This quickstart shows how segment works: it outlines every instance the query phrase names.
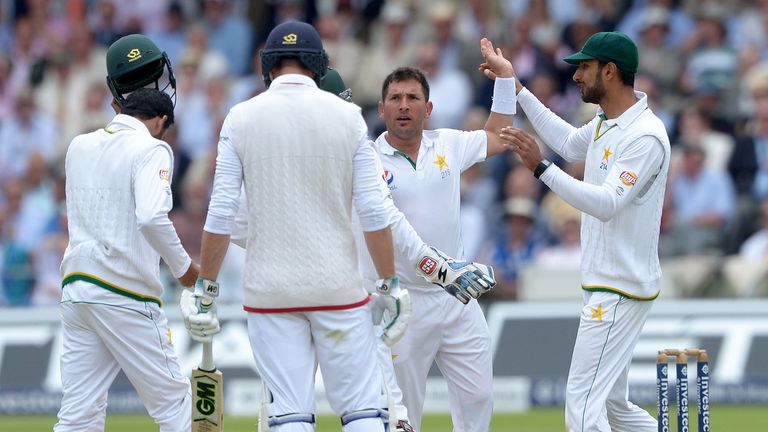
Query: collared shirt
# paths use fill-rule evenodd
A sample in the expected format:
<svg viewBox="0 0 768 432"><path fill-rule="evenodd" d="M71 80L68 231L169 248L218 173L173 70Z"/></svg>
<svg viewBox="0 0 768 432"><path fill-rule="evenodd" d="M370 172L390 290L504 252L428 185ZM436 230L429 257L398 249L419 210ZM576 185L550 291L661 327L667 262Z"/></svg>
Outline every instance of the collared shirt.
<svg viewBox="0 0 768 432"><path fill-rule="evenodd" d="M568 203L583 212L581 234L583 252L581 270L583 288L587 290L606 290L639 299L650 300L658 295L661 273L658 257L658 239L665 186L670 156L670 144L663 124L648 108L646 94L635 91L636 103L615 119L607 119L601 109L590 123L576 129L550 111L527 90L523 89L518 95L518 101L538 133L546 144L568 161L585 161L584 181L578 181L553 164L539 178Z"/></svg>
<svg viewBox="0 0 768 432"><path fill-rule="evenodd" d="M457 259L463 259L464 252L460 222L460 174L474 164L485 159L487 152L487 134L482 130L467 132L450 129L424 130L417 160L413 160L404 153L391 146L387 141L385 132L376 139L375 147L380 156L384 169L384 175L396 206L404 215L425 243L435 247ZM396 253L396 269L401 281L409 288L435 289L434 285L427 282L417 273L413 262L401 253Z"/></svg>

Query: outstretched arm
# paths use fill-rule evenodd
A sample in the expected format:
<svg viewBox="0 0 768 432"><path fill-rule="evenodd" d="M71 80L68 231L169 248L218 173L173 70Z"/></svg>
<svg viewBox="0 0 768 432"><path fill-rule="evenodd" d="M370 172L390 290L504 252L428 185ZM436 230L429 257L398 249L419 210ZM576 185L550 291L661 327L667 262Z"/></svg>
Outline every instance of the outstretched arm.
<svg viewBox="0 0 768 432"><path fill-rule="evenodd" d="M517 81L514 76L514 70L510 62L504 57L500 48L494 49L493 45L487 38L483 38L480 43L481 52L485 61L479 68L485 75L494 80L494 91L491 111L484 127L487 137L487 158L506 150L504 143L500 138L501 129L506 126L512 125L512 117L516 111L516 85Z"/></svg>

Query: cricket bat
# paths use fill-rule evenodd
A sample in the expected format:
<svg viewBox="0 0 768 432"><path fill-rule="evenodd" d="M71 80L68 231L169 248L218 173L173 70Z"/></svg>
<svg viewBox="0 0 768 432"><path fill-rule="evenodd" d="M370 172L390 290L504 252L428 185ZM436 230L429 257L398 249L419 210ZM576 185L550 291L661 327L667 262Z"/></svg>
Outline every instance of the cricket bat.
<svg viewBox="0 0 768 432"><path fill-rule="evenodd" d="M203 343L203 353L199 367L193 370L191 382L192 390L192 432L223 432L223 376L221 371L217 370L213 360L212 347L212 342ZM201 308L206 306L201 304Z"/></svg>

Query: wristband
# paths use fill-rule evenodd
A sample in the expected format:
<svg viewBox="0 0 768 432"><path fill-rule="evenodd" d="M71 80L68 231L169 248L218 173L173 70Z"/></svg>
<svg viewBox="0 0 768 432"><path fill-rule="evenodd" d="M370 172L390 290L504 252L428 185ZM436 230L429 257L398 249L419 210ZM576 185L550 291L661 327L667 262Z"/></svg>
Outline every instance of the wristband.
<svg viewBox="0 0 768 432"><path fill-rule="evenodd" d="M543 159L543 160L539 162L535 169L533 174L536 179L539 179L540 177L552 163L548 160L547 159Z"/></svg>
<svg viewBox="0 0 768 432"><path fill-rule="evenodd" d="M503 115L514 115L516 112L517 98L516 91L515 78L501 78L497 77L494 82L494 89L493 93L491 111Z"/></svg>
<svg viewBox="0 0 768 432"><path fill-rule="evenodd" d="M218 297L219 293L219 286L218 282L204 278L198 277L195 284L195 294L200 295L208 296L213 298Z"/></svg>

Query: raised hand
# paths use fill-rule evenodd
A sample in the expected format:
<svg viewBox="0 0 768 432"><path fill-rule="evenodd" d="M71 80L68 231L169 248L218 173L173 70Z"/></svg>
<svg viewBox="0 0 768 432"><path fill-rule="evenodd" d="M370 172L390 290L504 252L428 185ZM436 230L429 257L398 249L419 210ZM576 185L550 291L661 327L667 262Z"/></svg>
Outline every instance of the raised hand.
<svg viewBox="0 0 768 432"><path fill-rule="evenodd" d="M500 48L494 48L492 42L486 38L482 38L480 42L481 55L482 54L485 61L479 66L479 70L485 74L489 78L495 80L496 77L507 78L514 77L515 75L514 69L510 61L505 58Z"/></svg>

